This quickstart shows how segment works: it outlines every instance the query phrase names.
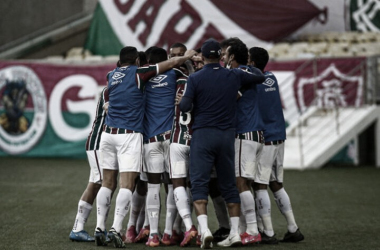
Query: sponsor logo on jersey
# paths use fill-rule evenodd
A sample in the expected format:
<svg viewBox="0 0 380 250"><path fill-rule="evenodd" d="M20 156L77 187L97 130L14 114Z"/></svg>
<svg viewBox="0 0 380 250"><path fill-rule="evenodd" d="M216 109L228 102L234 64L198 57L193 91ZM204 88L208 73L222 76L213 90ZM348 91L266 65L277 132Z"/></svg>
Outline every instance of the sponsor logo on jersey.
<svg viewBox="0 0 380 250"><path fill-rule="evenodd" d="M24 66L10 66L0 70L0 120L0 148L7 153L15 155L29 151L39 140L45 131L47 120L47 101L43 86L40 80L33 70Z"/></svg>
<svg viewBox="0 0 380 250"><path fill-rule="evenodd" d="M114 81L113 81L109 84L114 85L121 83L122 82L121 77L122 79L125 75L124 73L116 72L115 73L112 77L112 79L116 80Z"/></svg>
<svg viewBox="0 0 380 250"><path fill-rule="evenodd" d="M272 87L274 85L275 81L273 79L269 78L268 78L261 84L268 86L268 87Z"/></svg>
<svg viewBox="0 0 380 250"><path fill-rule="evenodd" d="M161 82L163 81L168 77L165 75L157 75L157 76L149 80L153 83L157 83L158 84L153 84L152 83L151 88L164 87L168 85L168 83L166 82Z"/></svg>
<svg viewBox="0 0 380 250"><path fill-rule="evenodd" d="M126 75L125 74L120 72L116 72L112 77L112 79L117 80L118 80L122 78Z"/></svg>
<svg viewBox="0 0 380 250"><path fill-rule="evenodd" d="M273 79L269 78L267 78L262 84L267 86L271 88L265 88L266 93L267 92L272 91L276 91L276 88L275 87L271 87L275 84L275 81Z"/></svg>

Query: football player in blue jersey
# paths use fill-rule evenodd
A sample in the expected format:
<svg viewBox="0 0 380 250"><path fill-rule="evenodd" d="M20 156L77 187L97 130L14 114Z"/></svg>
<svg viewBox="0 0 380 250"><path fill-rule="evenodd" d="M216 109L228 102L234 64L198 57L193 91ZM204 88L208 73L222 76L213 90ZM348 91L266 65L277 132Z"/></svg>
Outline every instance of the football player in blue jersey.
<svg viewBox="0 0 380 250"><path fill-rule="evenodd" d="M145 92L146 101L145 105L144 124L144 172L146 172L148 177L148 189L146 205L148 213L150 228L150 236L146 245L153 247L159 245L158 218L160 206L159 194L162 174L169 171L169 150L171 130L174 116L174 103L176 92L176 82L178 78L185 76L182 71L175 68L170 70L163 72L152 78L146 83ZM177 243L173 238L173 224L177 214L177 210L174 199L173 192L173 185L169 183L168 188L166 212L166 221L165 228L161 243L165 245L172 245ZM149 63L158 63L166 60L168 56L165 50L161 48L155 48L150 52Z"/></svg>
<svg viewBox="0 0 380 250"><path fill-rule="evenodd" d="M281 212L286 217L288 231L283 238L282 242L301 242L304 238L296 223L289 197L283 186L283 175L284 145L286 137L286 130L281 101L279 87L277 80L273 73L264 70L269 59L268 53L264 48L254 47L249 50L249 64L254 66L261 70L265 76L265 81L257 87L259 95L259 104L265 128L264 133L265 142L255 176L254 187L256 198L257 209L263 225L259 225L262 237L262 243L271 244L277 244L272 224L270 210L271 212L271 204L267 189L268 184L273 194L277 205Z"/></svg>
<svg viewBox="0 0 380 250"><path fill-rule="evenodd" d="M124 217L128 213L136 178L140 172L142 167L143 128L144 112L144 103L143 92L146 84L151 78L176 66L180 65L191 57L196 53L191 51L186 56L173 58L157 64L139 67L139 58L137 48L128 46L121 49L119 57L120 66L113 70L108 76L109 107L101 139L100 145L101 157L100 164L103 170L103 182L97 196L97 223L95 233L95 241L98 246L102 245L106 245L105 234L105 223L108 209L111 203L112 188L117 182L117 176L119 172L119 182L120 188L116 200L116 204L113 224L108 234L115 247L125 247L124 243L120 234Z"/></svg>
<svg viewBox="0 0 380 250"><path fill-rule="evenodd" d="M251 183L254 179L257 162L259 160L263 145L264 140L263 135L263 124L258 104L257 84L253 84L248 86L244 86L239 90L239 94L237 102L237 123L235 145L235 171L236 181L241 201L240 237L243 245L255 243L261 241L261 237L258 231L256 218L254 197L251 191ZM226 68L239 68L250 72L261 73L258 69L247 66L248 58L248 47L241 41L235 43L227 48L223 60Z"/></svg>

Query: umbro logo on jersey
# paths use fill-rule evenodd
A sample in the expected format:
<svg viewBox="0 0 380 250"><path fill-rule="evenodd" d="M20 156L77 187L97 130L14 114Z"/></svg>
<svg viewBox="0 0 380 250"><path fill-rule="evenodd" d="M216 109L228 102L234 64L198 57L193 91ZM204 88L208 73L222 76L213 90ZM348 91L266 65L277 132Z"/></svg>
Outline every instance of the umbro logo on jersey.
<svg viewBox="0 0 380 250"><path fill-rule="evenodd" d="M275 82L273 79L269 78L268 78L265 80L266 81L261 84L271 87Z"/></svg>
<svg viewBox="0 0 380 250"><path fill-rule="evenodd" d="M150 79L151 82L154 83L158 83L154 85L151 85L151 88L162 87L164 87L168 85L168 83L166 82L162 82L168 77L165 75L158 75L155 77Z"/></svg>
<svg viewBox="0 0 380 250"><path fill-rule="evenodd" d="M150 79L151 82L160 83L165 79L168 77L165 75L158 75L155 77Z"/></svg>
<svg viewBox="0 0 380 250"><path fill-rule="evenodd" d="M116 72L112 77L112 79L117 80L122 78L126 75L125 74L118 72Z"/></svg>

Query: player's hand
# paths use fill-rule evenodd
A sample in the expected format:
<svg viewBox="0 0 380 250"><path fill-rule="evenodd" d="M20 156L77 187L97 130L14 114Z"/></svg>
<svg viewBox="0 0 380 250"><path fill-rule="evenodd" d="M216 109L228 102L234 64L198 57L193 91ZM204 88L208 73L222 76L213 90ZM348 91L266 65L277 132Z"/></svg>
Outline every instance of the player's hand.
<svg viewBox="0 0 380 250"><path fill-rule="evenodd" d="M188 50L186 51L184 56L189 57L187 58L193 60L193 57L195 57L197 53L195 50Z"/></svg>
<svg viewBox="0 0 380 250"><path fill-rule="evenodd" d="M177 93L176 97L175 98L175 105L179 105L180 102L182 98L183 94L181 93Z"/></svg>
<svg viewBox="0 0 380 250"><path fill-rule="evenodd" d="M103 106L103 108L106 112L107 114L108 112L109 103L107 101Z"/></svg>

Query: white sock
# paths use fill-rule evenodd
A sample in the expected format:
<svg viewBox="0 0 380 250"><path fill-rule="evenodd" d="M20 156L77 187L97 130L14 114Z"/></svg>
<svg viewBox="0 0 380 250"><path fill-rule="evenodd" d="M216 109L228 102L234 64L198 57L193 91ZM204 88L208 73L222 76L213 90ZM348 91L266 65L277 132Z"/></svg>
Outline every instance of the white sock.
<svg viewBox="0 0 380 250"><path fill-rule="evenodd" d="M246 220L244 215L242 212L239 218L239 234L241 234L245 232L246 232L247 228Z"/></svg>
<svg viewBox="0 0 380 250"><path fill-rule="evenodd" d="M264 226L261 218L259 214L260 213L256 213L256 217L258 228L259 231L262 232L264 231Z"/></svg>
<svg viewBox="0 0 380 250"><path fill-rule="evenodd" d="M245 191L241 193L240 192L241 206L241 210L243 215L244 215L247 227L246 230L247 233L253 235L257 235L258 233L256 217L255 208L255 204L253 196L251 192L249 191Z"/></svg>
<svg viewBox="0 0 380 250"><path fill-rule="evenodd" d="M101 187L97 195L97 223L96 228L99 228L104 231L105 229L105 223L108 216L108 213L111 206L111 200L112 190L108 188L104 187Z"/></svg>
<svg viewBox="0 0 380 250"><path fill-rule="evenodd" d="M149 221L149 214L148 214L146 206L145 207L144 211L145 210L144 216L145 214L144 218L143 227L145 227L150 226Z"/></svg>
<svg viewBox="0 0 380 250"><path fill-rule="evenodd" d="M193 199L191 191L191 188L187 187L186 186L186 191L189 199L190 213L191 215L193 212Z"/></svg>
<svg viewBox="0 0 380 250"><path fill-rule="evenodd" d="M132 194L131 190L124 188L120 188L116 199L116 203L114 217L114 221L112 227L113 228L119 233L122 228L122 224L125 217L128 213L130 206L130 205L132 198Z"/></svg>
<svg viewBox="0 0 380 250"><path fill-rule="evenodd" d="M197 216L198 224L200 229L200 233L203 234L206 230L207 232L208 226L208 216L204 214Z"/></svg>
<svg viewBox="0 0 380 250"><path fill-rule="evenodd" d="M269 195L267 190L261 189L256 191L255 190L256 198L256 202L259 216L260 216L263 226L264 233L271 238L274 234L273 225L272 226L271 215L271 204Z"/></svg>
<svg viewBox="0 0 380 250"><path fill-rule="evenodd" d="M219 223L219 227L223 227L228 229L230 228L228 214L225 202L221 195L217 197L212 199L216 215L217 219Z"/></svg>
<svg viewBox="0 0 380 250"><path fill-rule="evenodd" d="M89 216L92 209L92 205L82 200L79 200L78 205L78 209L76 217L72 231L77 232L84 230L84 226Z"/></svg>
<svg viewBox="0 0 380 250"><path fill-rule="evenodd" d="M146 215L145 210L146 210L145 203L144 201L144 204L143 204L139 214L137 218L136 225L136 231L139 232L144 225L145 215ZM146 196L145 197L146 199Z"/></svg>
<svg viewBox="0 0 380 250"><path fill-rule="evenodd" d="M131 226L136 226L137 220L144 205L145 204L146 196L142 196L136 191L135 191L132 196L131 208L130 213L127 229Z"/></svg>
<svg viewBox="0 0 380 250"><path fill-rule="evenodd" d="M281 189L274 193L274 198L278 207L283 215L284 215L287 221L287 225L288 229L289 232L294 233L298 228L297 224L296 224L289 197L287 193L284 188L281 188Z"/></svg>
<svg viewBox="0 0 380 250"><path fill-rule="evenodd" d="M154 184L148 183L148 188L146 204L150 227L150 235L158 233L158 229L160 210L160 184Z"/></svg>
<svg viewBox="0 0 380 250"><path fill-rule="evenodd" d="M174 195L177 208L180 215L185 225L187 231L191 229L193 223L192 222L191 214L190 209L189 199L187 195L187 193L184 187L180 186L181 187L177 187L174 191Z"/></svg>
<svg viewBox="0 0 380 250"><path fill-rule="evenodd" d="M169 183L168 187L168 191L166 203L166 215L165 228L164 233L171 235L172 235L174 220L175 220L178 213L176 205L174 199L173 189L173 185Z"/></svg>
<svg viewBox="0 0 380 250"><path fill-rule="evenodd" d="M183 231L182 228L182 219L180 214L178 212L177 215L174 221L173 226L173 232L174 230L178 233L182 232ZM177 209L178 211L178 206Z"/></svg>
<svg viewBox="0 0 380 250"><path fill-rule="evenodd" d="M239 217L235 216L237 217L230 217L230 221L231 225L230 235L233 235L238 234L239 230L238 232L239 228Z"/></svg>

